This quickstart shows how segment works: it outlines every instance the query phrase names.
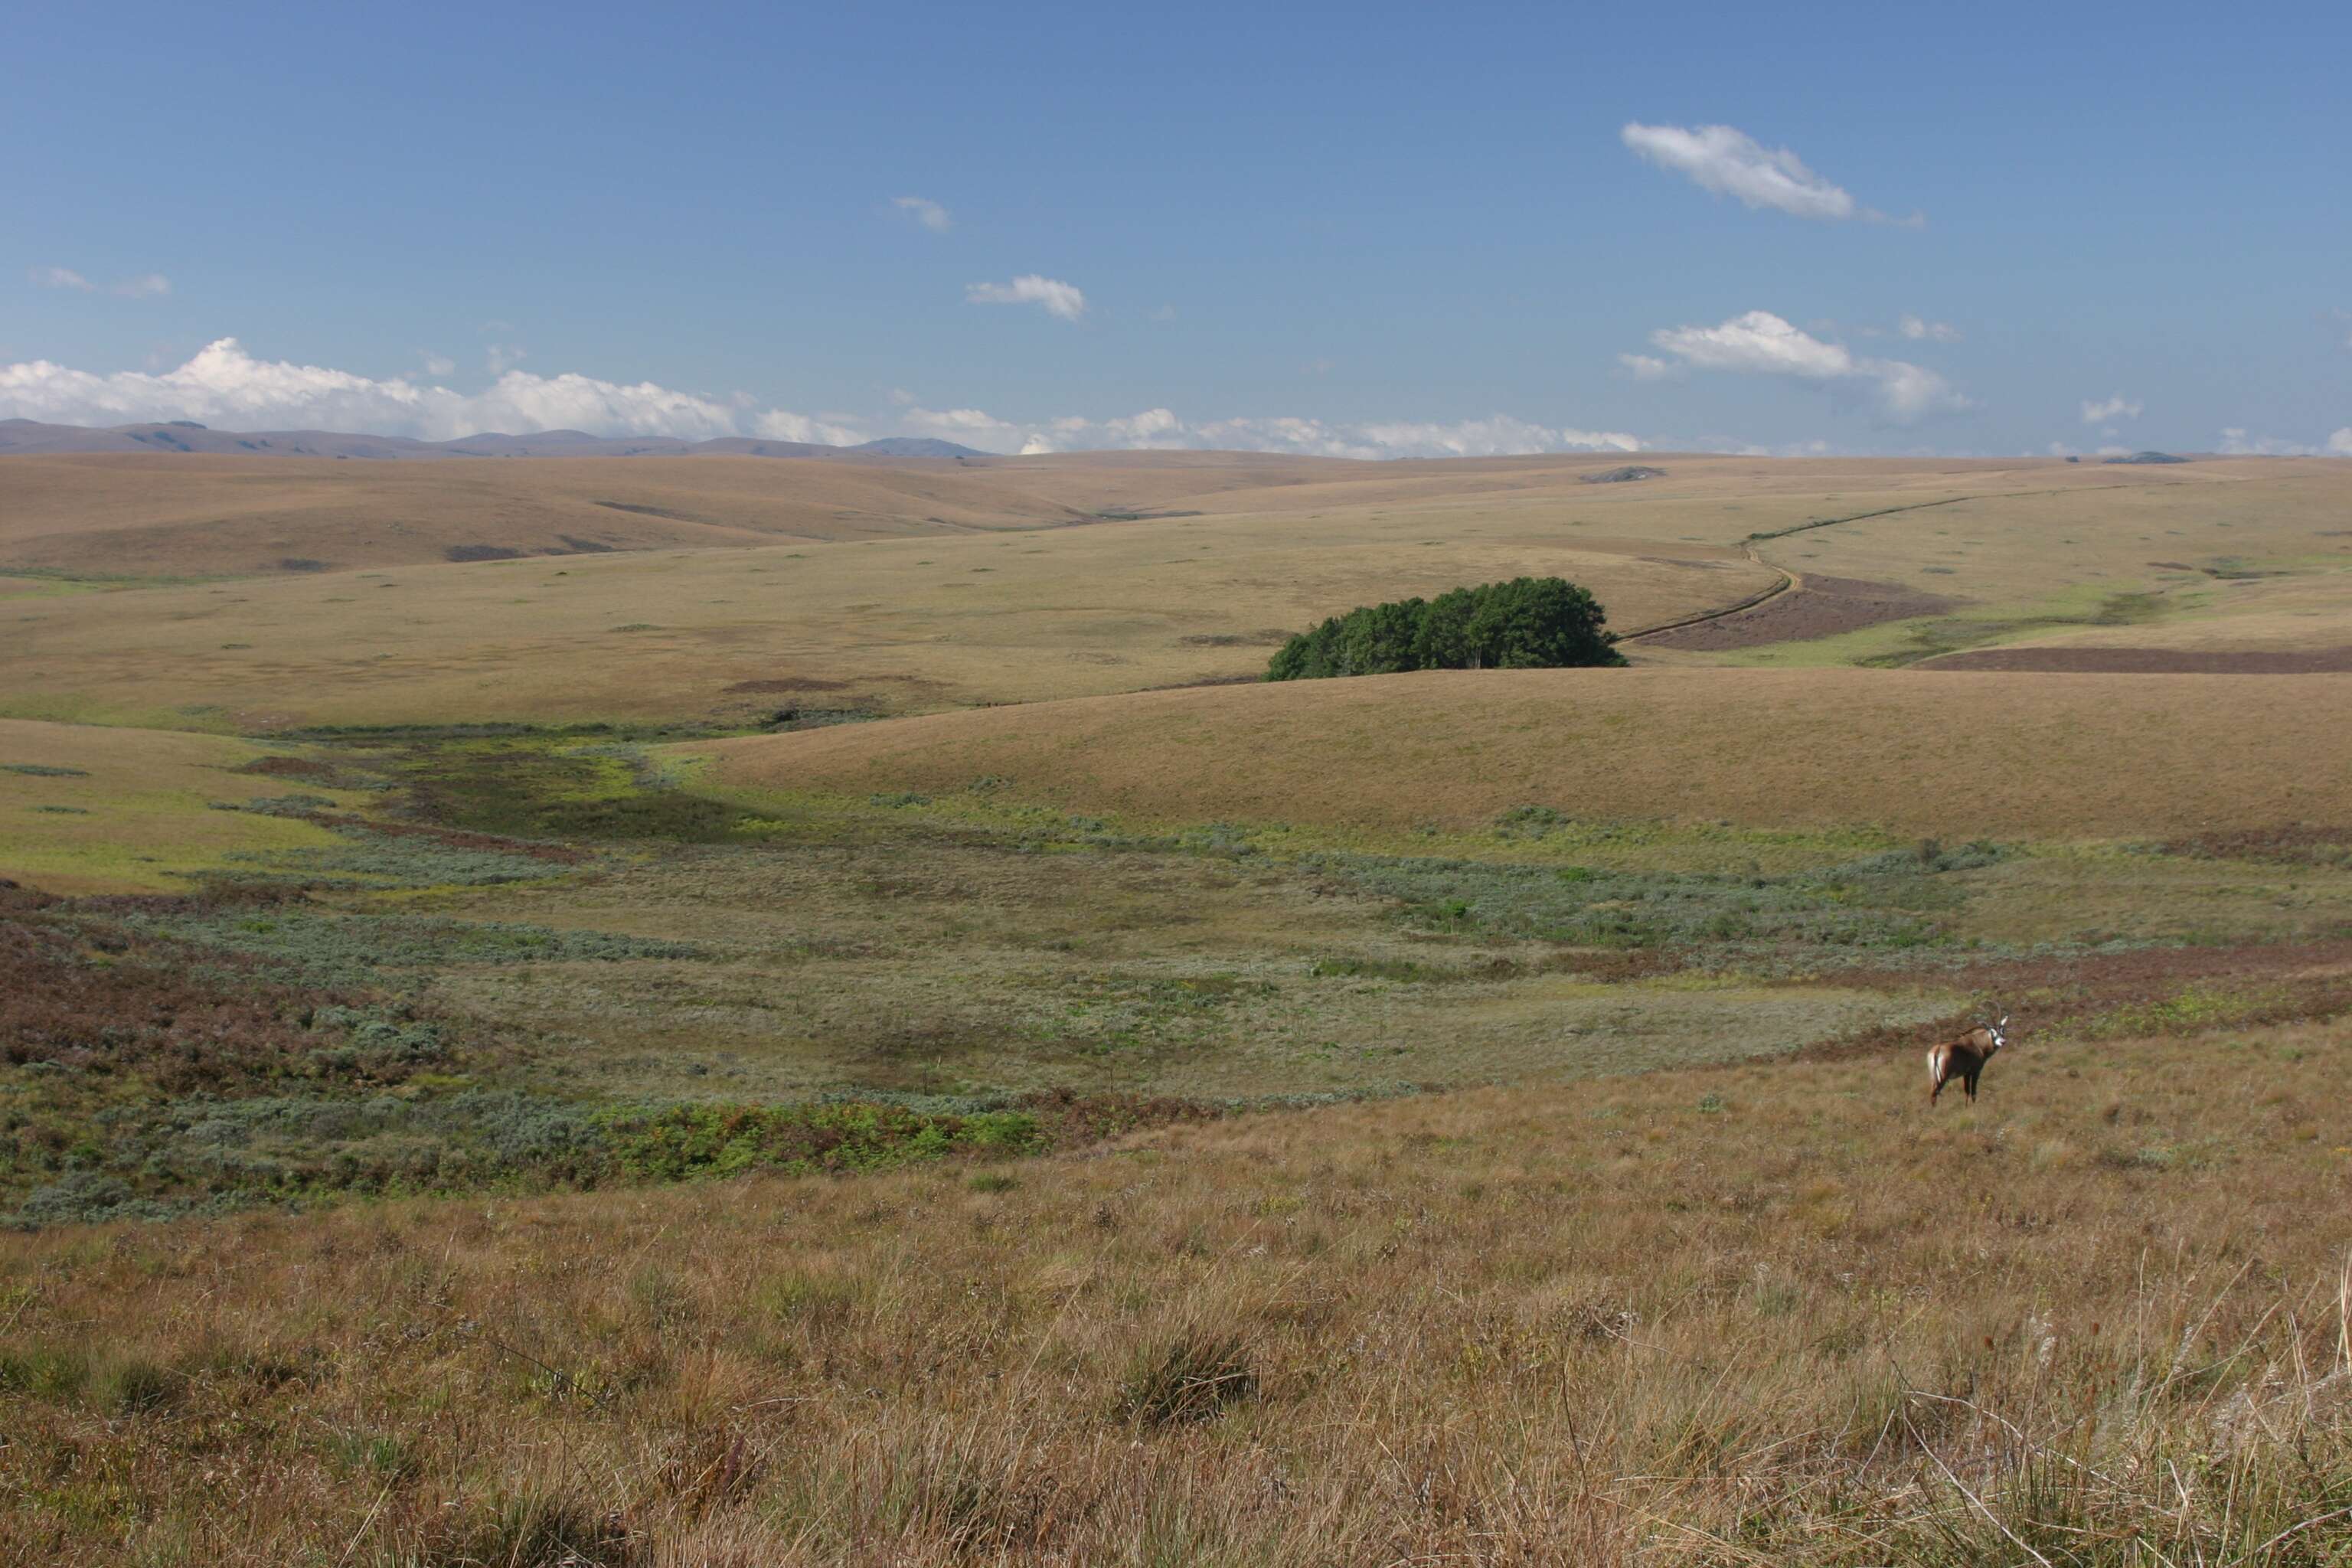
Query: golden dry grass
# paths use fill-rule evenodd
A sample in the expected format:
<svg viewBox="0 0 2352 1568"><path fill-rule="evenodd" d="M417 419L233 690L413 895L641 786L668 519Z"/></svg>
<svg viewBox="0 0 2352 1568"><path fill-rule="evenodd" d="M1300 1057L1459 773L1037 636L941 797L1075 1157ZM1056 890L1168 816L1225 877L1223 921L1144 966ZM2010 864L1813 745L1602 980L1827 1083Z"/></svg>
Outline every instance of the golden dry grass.
<svg viewBox="0 0 2352 1568"><path fill-rule="evenodd" d="M1050 525L1079 516L1071 507L1012 486L973 487L950 463L885 464L765 458L547 458L362 461L134 454L0 458L0 563L114 576L273 573L289 558L345 568L440 562L451 546L497 545L528 554L576 550L576 541L614 549L733 547L787 540L808 542Z"/></svg>
<svg viewBox="0 0 2352 1568"><path fill-rule="evenodd" d="M1431 673L1149 693L692 744L721 787L950 792L993 776L1023 798L1160 821L1235 820L1399 827L1480 826L1517 805L1545 805L1579 817L1728 821L1768 827L1872 824L1897 833L2082 838L2352 819L2352 676L2231 677L1640 668Z"/></svg>
<svg viewBox="0 0 2352 1568"><path fill-rule="evenodd" d="M330 830L306 822L210 808L213 802L239 802L291 792L288 780L235 772L266 753L257 746L219 737L164 731L99 728L0 719L0 876L66 894L181 890L193 874L226 868L230 855L328 847L338 842Z"/></svg>
<svg viewBox="0 0 2352 1568"><path fill-rule="evenodd" d="M675 1565L1083 1563L2076 1563L2316 1568L2343 1561L2352 1495L2352 1151L2331 1115L2352 1040L2339 1022L2177 1041L2022 1042L1992 1064L1979 1107L1927 1110L1913 1058L1751 1067L1271 1116L1148 1135L1105 1157L515 1201L497 1198L0 1238L0 1479L11 1563Z"/></svg>
<svg viewBox="0 0 2352 1568"><path fill-rule="evenodd" d="M258 730L298 724L610 719L739 724L792 704L903 712L1128 690L1255 673L1277 635L1358 605L1525 573L1565 574L1594 589L1621 631L1732 605L1778 580L1773 565L1955 595L1974 616L2088 616L2113 594L2160 595L2152 629L2177 639L2243 601L2162 563L2255 562L2308 575L2341 558L2342 465L2242 461L2133 470L2041 462L1818 461L1666 457L1667 478L1622 486L1581 484L1599 459L1536 458L1372 464L1219 454L1125 455L887 465L782 459L519 459L374 464L161 457L0 459L1 557L114 573L265 571L282 559L405 564L95 595L20 576L0 610L14 647L5 710L18 715ZM1883 653L1905 634L1885 627L1853 639L1722 655L1641 647L1648 662L1840 662ZM2340 638L2340 574L2314 579L2262 634L2274 640ZM453 543L562 549L564 537L665 549L464 565L435 563ZM1746 536L1851 516L1759 545L1768 567L1745 559ZM677 512L676 520L611 510L604 500ZM1140 511L1147 521L1055 524Z"/></svg>
<svg viewBox="0 0 2352 1568"><path fill-rule="evenodd" d="M157 723L216 723L249 732L303 724L625 719L743 722L792 704L903 711L1113 691L1257 673L1284 632L1360 603L1526 574L1561 574L1591 586L1621 625L1728 604L1772 579L1725 548L1686 545L1679 560L1637 543L1584 541L1569 530L1501 530L1438 545L1415 527L1349 519L1183 519L1018 533L742 551L665 552L331 574L59 597L0 606L12 644L10 686L0 710L35 716Z"/></svg>
<svg viewBox="0 0 2352 1568"><path fill-rule="evenodd" d="M2094 470L2047 463L1851 460L1776 462L1698 456L1672 458L1668 479L1622 486L1582 486L1578 478L1616 459L1542 458L1373 464L1243 453L1139 453L887 463L738 458L541 458L378 461L141 454L0 458L0 563L117 575L266 573L289 557L347 567L437 562L449 545L497 544L529 552L566 550L566 535L624 548L743 545L776 539L835 540L1049 526L1104 512L1328 513L1502 516L1567 506L1596 525L1622 519L1634 533L1669 537L1661 521L1711 539L1850 510L1959 493L2174 485L2139 470Z"/></svg>

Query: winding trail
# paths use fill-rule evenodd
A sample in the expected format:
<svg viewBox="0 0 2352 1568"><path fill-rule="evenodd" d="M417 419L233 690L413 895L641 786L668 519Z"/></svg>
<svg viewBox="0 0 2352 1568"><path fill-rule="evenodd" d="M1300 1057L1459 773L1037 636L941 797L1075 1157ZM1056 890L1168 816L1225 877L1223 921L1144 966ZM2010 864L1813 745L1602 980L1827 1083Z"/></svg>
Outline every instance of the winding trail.
<svg viewBox="0 0 2352 1568"><path fill-rule="evenodd" d="M1827 527L1974 500L1998 500L2082 492L2072 486L2063 489L1961 495L1885 508L1840 517L1822 519L1749 535L1740 545L1748 561L1780 574L1780 583L1723 607L1650 626L1617 637L1620 647L1668 632L1734 616L1803 587L1801 574L1762 558L1756 544ZM2086 487L2099 489L2134 488L2127 485Z"/></svg>
<svg viewBox="0 0 2352 1568"><path fill-rule="evenodd" d="M1742 542L1743 554L1750 563L1779 574L1780 581L1728 605L1646 626L1617 637L1619 647L1676 629L1717 620L1743 613L1801 586L1801 579L1798 574L1763 560L1751 543Z"/></svg>

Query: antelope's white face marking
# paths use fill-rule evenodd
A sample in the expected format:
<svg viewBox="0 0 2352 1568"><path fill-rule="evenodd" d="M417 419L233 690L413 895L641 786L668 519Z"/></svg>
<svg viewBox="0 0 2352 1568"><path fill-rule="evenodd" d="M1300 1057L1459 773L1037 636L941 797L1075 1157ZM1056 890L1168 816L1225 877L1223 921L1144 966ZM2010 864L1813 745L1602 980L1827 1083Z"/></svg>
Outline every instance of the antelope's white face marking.
<svg viewBox="0 0 2352 1568"><path fill-rule="evenodd" d="M2008 1020L2005 1015L1999 1024L1991 1025L1987 1026L1993 1044L1997 1047L2005 1047L2006 1043L2002 1027Z"/></svg>

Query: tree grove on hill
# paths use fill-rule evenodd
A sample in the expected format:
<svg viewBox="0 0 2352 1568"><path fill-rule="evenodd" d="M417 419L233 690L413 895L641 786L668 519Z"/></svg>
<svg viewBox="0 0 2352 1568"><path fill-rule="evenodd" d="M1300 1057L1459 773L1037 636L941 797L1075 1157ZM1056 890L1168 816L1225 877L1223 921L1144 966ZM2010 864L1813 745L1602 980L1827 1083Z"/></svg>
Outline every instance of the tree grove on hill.
<svg viewBox="0 0 2352 1568"><path fill-rule="evenodd" d="M1521 577L1509 582L1454 589L1432 600L1413 598L1358 608L1291 637L1272 658L1265 679L1275 680L1391 673L1427 668L1521 668L1624 665L1613 635L1604 631L1605 613L1587 590L1557 577Z"/></svg>

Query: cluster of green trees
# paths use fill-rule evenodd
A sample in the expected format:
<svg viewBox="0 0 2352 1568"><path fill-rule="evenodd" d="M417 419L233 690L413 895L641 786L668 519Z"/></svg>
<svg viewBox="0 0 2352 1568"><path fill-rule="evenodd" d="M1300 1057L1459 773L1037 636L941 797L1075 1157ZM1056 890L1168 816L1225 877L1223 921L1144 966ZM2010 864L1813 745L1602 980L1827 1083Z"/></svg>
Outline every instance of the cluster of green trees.
<svg viewBox="0 0 2352 1568"><path fill-rule="evenodd" d="M1266 679L1276 680L1391 673L1427 668L1513 668L1624 665L1604 624L1604 612L1588 591L1559 577L1521 577L1511 581L1454 590L1429 600L1415 598L1358 608L1290 638L1271 658Z"/></svg>

